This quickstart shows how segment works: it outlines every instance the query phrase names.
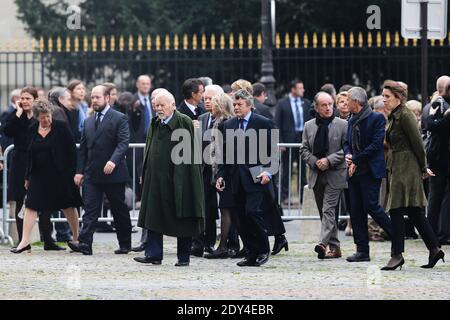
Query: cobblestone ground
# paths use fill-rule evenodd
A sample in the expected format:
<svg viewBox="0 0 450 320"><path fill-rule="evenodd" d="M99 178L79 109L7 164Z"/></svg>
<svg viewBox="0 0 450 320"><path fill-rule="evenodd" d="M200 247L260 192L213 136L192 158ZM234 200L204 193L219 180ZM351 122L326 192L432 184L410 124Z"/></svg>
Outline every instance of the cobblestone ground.
<svg viewBox="0 0 450 320"><path fill-rule="evenodd" d="M427 250L421 241L407 241L405 258L406 263L402 271L388 272L377 271L389 260L390 242L371 244L371 262L351 264L342 259L319 261L313 251L314 242L304 243L292 233L297 222L290 222L288 230L289 250L273 258L261 268L241 268L236 265L237 259L211 260L193 257L189 268L178 268L174 266L176 259L176 243L174 238L165 238L165 256L162 266L141 265L133 261L133 257L141 254L113 255L116 243L114 235L97 235L93 256L85 256L67 252L46 252L40 247L34 246L31 254L12 255L8 247L0 246L0 299L198 299L401 299L450 299L450 263L440 263L432 270L421 269L420 265L427 262ZM354 252L353 238L341 236L344 257ZM444 248L450 260L449 247ZM138 240L138 234L133 234L134 240Z"/></svg>

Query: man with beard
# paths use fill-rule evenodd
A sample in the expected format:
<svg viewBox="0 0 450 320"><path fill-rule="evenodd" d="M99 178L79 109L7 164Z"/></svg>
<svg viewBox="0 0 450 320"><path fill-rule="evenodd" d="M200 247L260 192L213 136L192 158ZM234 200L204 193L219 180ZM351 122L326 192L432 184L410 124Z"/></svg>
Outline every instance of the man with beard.
<svg viewBox="0 0 450 320"><path fill-rule="evenodd" d="M125 157L129 142L129 130L127 116L111 108L109 104L109 97L104 86L98 86L93 89L91 94L92 104L95 113L85 120L80 146L77 173L74 178L76 186L83 186L83 201L85 205L85 212L83 216L83 226L79 236L79 244L69 243L69 247L74 251L88 255L92 255L92 244L96 223L101 213L104 192L109 201L116 228L120 248L114 254L127 254L131 249L131 223L128 208L125 202L125 185L129 178Z"/></svg>

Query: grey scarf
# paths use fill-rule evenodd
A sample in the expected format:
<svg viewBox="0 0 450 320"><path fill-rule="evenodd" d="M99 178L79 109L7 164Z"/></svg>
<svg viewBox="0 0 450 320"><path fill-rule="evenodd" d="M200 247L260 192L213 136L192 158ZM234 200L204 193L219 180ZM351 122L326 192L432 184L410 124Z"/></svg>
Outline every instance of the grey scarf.
<svg viewBox="0 0 450 320"><path fill-rule="evenodd" d="M355 154L360 153L362 150L361 143L361 139L360 124L361 122L369 117L373 111L372 110L367 104L359 113L353 115L352 118L352 144L351 142L353 153Z"/></svg>

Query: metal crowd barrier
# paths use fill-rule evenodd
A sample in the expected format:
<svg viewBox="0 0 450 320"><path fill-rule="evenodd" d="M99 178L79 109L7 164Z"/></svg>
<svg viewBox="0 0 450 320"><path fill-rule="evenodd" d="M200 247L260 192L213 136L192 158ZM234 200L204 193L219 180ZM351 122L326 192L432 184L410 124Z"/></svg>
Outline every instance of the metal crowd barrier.
<svg viewBox="0 0 450 320"><path fill-rule="evenodd" d="M277 145L279 149L285 148L289 155L289 162L288 201L287 208L283 208L283 215L282 219L285 221L298 220L320 220L320 216L311 216L302 214L302 205L300 200L301 194L301 183L302 165L298 165L297 183L298 195L298 203L296 209L292 202L293 195L291 191L292 181L292 151L301 147L301 143L281 143ZM3 188L2 198L3 208L3 213L1 217L0 242L8 242L12 243L12 239L9 236L9 224L15 222L15 219L10 216L7 199L8 160L8 156L15 146L11 145L4 151ZM133 154L132 193L132 208L130 213L132 221L138 221L138 212L136 209L136 192L135 194L136 176L136 149L143 149L146 144L130 144L129 147L133 150ZM278 179L278 201L281 206L282 172L283 168L280 162ZM114 220L109 209L107 217L98 218L100 222L111 222ZM67 220L61 216L61 211L59 217L50 219L53 222L66 222ZM340 216L344 219L348 219L348 216ZM80 217L83 213L83 210L80 211ZM282 161L280 156L280 161Z"/></svg>

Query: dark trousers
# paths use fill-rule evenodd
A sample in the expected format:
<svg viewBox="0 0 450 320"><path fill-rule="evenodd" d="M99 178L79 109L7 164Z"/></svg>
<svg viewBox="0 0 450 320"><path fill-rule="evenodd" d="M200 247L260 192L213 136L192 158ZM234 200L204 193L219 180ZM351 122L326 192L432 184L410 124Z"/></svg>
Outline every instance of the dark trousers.
<svg viewBox="0 0 450 320"><path fill-rule="evenodd" d="M202 234L197 237L193 238L193 247L202 249L206 247L214 247L216 242L217 234L217 230L216 221L218 214L218 202L216 188L209 183L210 179L208 180L204 179L205 208L205 230Z"/></svg>
<svg viewBox="0 0 450 320"><path fill-rule="evenodd" d="M159 233L149 230L147 230L147 241L145 247L145 256L150 257L157 260L163 260L163 235ZM177 257L179 262L190 262L190 251L192 243L192 238L188 237L177 237Z"/></svg>
<svg viewBox="0 0 450 320"><path fill-rule="evenodd" d="M353 231L354 241L357 247L357 251L369 254L368 218L369 214L379 226L391 237L392 231L392 225L390 219L379 203L379 196L381 184L381 179L375 179L369 174L364 174L362 175L356 175L349 179L349 188L351 205L350 206L350 214Z"/></svg>
<svg viewBox="0 0 450 320"><path fill-rule="evenodd" d="M282 167L281 180L281 201L288 199L289 195L289 189L292 187L289 183L290 178L289 173L289 168L291 168L291 176L292 174L292 166L294 162L297 162L299 170L301 169L300 183L301 182L300 188L301 186L299 203L303 203L303 199L304 187L307 183L306 178L306 166L304 161L300 158L299 148L287 148L287 150L281 154L281 163ZM298 132L296 135L296 140L299 144L302 140L302 132ZM289 162L289 153L291 152L291 162ZM291 195L292 198L292 192Z"/></svg>
<svg viewBox="0 0 450 320"><path fill-rule="evenodd" d="M264 212L262 207L264 198L264 192L246 192L240 182L239 193L234 195L236 203L236 209L238 214L240 226L237 228L245 247L248 249L249 254L248 258L256 257L257 255L269 253L270 249L266 225L265 226Z"/></svg>
<svg viewBox="0 0 450 320"><path fill-rule="evenodd" d="M233 249L239 251L240 247L239 239L239 235L237 230L233 221L233 215L235 215L232 211L231 216L232 220L232 224L231 224L228 236L227 247L227 249ZM235 209L231 210L234 211L234 210Z"/></svg>
<svg viewBox="0 0 450 320"><path fill-rule="evenodd" d="M406 214L415 227L416 227L426 246L430 250L438 247L439 245L437 238L423 212L422 208L416 207L410 207L406 208L401 208L390 210L390 215L392 223L393 233L391 237L392 245L392 254L400 254L404 252L405 225L404 216Z"/></svg>
<svg viewBox="0 0 450 320"><path fill-rule="evenodd" d="M450 177L447 175L437 175L434 177L430 177L429 182L429 194L428 215L428 219L434 232L438 237L440 242L444 242L450 240Z"/></svg>
<svg viewBox="0 0 450 320"><path fill-rule="evenodd" d="M93 235L95 231L98 219L101 214L103 199L103 193L105 194L109 201L116 228L117 236L120 248L127 249L131 249L131 223L129 211L125 201L125 183L102 184L94 183L88 180L86 180L83 185L83 199L85 212L82 218L83 224L79 237L80 242L86 243L91 246L93 241Z"/></svg>

